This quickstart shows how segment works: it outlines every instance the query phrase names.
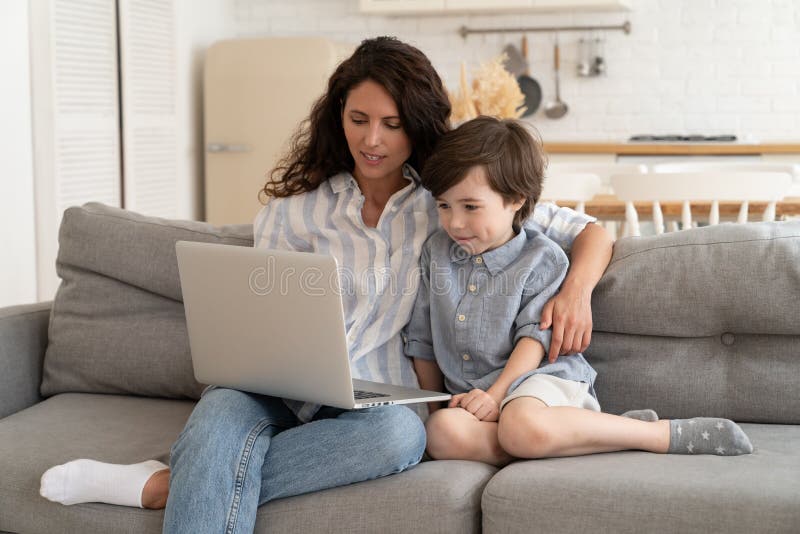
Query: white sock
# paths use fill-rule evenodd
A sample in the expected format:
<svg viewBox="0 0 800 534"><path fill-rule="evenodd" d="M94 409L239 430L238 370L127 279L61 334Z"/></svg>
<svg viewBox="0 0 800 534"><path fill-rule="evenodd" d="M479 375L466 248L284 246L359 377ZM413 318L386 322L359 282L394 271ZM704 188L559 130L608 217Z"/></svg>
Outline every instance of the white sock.
<svg viewBox="0 0 800 534"><path fill-rule="evenodd" d="M87 459L79 459L48 469L41 477L40 494L47 499L66 505L89 502L97 502L142 508L142 492L146 483L154 473L168 468L168 466L156 460L150 460L136 464L126 465L104 463Z"/></svg>

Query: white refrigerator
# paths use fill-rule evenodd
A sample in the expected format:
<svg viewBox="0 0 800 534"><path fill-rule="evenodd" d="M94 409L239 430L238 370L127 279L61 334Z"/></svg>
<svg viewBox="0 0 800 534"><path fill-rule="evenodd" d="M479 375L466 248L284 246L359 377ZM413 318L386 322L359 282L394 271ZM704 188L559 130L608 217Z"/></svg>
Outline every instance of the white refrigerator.
<svg viewBox="0 0 800 534"><path fill-rule="evenodd" d="M325 38L260 38L225 40L213 44L206 54L204 70L205 208L205 219L212 224L251 223L261 206L258 194L271 170L288 145L288 141L303 119L308 116L311 106L325 89L328 78L340 61L352 54L353 45L337 43Z"/></svg>

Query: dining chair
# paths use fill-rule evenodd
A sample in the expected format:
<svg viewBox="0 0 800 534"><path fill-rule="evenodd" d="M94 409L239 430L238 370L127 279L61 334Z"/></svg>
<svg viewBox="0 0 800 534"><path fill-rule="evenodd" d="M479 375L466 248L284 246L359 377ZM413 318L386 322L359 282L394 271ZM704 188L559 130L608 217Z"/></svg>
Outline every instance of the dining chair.
<svg viewBox="0 0 800 534"><path fill-rule="evenodd" d="M800 165L796 164L785 164L753 161L749 162L701 161L703 162L687 162L665 163L655 164L651 166L651 172L658 173L704 172L777 172L788 173L795 177L800 178Z"/></svg>
<svg viewBox="0 0 800 534"><path fill-rule="evenodd" d="M800 196L800 164L762 161L741 161L737 162L725 161L686 161L680 162L654 164L650 168L650 172L661 173L692 172L782 172L789 173L792 177L792 186L786 195L787 197Z"/></svg>
<svg viewBox="0 0 800 534"><path fill-rule="evenodd" d="M546 176L579 173L589 173L597 175L600 179L602 186L601 194L613 194L611 186L610 177L616 174L625 174L648 173L648 168L645 164L623 163L604 163L582 162L565 162L561 163L550 163L546 171Z"/></svg>
<svg viewBox="0 0 800 534"><path fill-rule="evenodd" d="M708 224L719 224L719 202L741 202L736 222L743 223L748 221L749 201L768 202L762 218L766 221L775 220L775 202L784 198L791 187L792 177L789 172L718 172L682 172L615 175L611 177L612 186L618 199L626 202L627 235L640 236L638 215L633 202L652 202L655 234L664 233L664 219L660 202L682 202L681 219L682 228L690 228L693 224L691 201L711 202ZM672 229L678 229L675 222Z"/></svg>
<svg viewBox="0 0 800 534"><path fill-rule="evenodd" d="M585 202L592 199L597 194L603 192L601 179L597 174L586 172L575 172L553 173L548 172L546 175L540 200L551 201L557 204L564 201L576 203L575 210L581 213L585 213Z"/></svg>
<svg viewBox="0 0 800 534"><path fill-rule="evenodd" d="M551 163L546 170L545 189L542 199L556 201L576 201L576 211L583 213L585 209L585 202L592 199L596 195L609 195L613 193L610 179L613 174L643 174L648 172L647 166L640 164L629 164L582 162L565 162L563 163ZM604 220L599 222L614 238L618 237L620 226L617 220ZM595 179L580 178L580 175L593 174L600 182Z"/></svg>

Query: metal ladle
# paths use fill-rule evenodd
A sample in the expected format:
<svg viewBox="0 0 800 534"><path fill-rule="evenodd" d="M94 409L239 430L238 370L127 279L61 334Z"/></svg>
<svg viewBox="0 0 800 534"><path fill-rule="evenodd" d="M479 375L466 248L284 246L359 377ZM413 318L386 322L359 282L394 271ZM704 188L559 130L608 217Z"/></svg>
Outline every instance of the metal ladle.
<svg viewBox="0 0 800 534"><path fill-rule="evenodd" d="M555 101L552 101L547 104L544 111L546 116L551 119L557 119L562 117L568 112L568 106L560 98L559 75L559 65L560 59L558 37L556 36L554 47L554 65L555 87Z"/></svg>

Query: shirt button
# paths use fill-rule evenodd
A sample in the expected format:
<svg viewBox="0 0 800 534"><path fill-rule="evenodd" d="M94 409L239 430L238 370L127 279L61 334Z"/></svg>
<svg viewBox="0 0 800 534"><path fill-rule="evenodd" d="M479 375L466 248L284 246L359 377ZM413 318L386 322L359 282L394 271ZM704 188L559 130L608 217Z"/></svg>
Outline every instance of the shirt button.
<svg viewBox="0 0 800 534"><path fill-rule="evenodd" d="M466 320L466 316L463 314L461 314L457 316L458 320L458 321L462 322Z"/></svg>
<svg viewBox="0 0 800 534"><path fill-rule="evenodd" d="M463 354L462 357L464 361L469 361L470 359L470 355L468 354Z"/></svg>
<svg viewBox="0 0 800 534"><path fill-rule="evenodd" d="M474 261L475 261L476 264L482 264L483 262L483 261L482 257L478 256L479 257L476 257Z"/></svg>
<svg viewBox="0 0 800 534"><path fill-rule="evenodd" d="M474 293L478 290L477 289L476 285L472 284L471 286L470 284L468 288L470 292Z"/></svg>

